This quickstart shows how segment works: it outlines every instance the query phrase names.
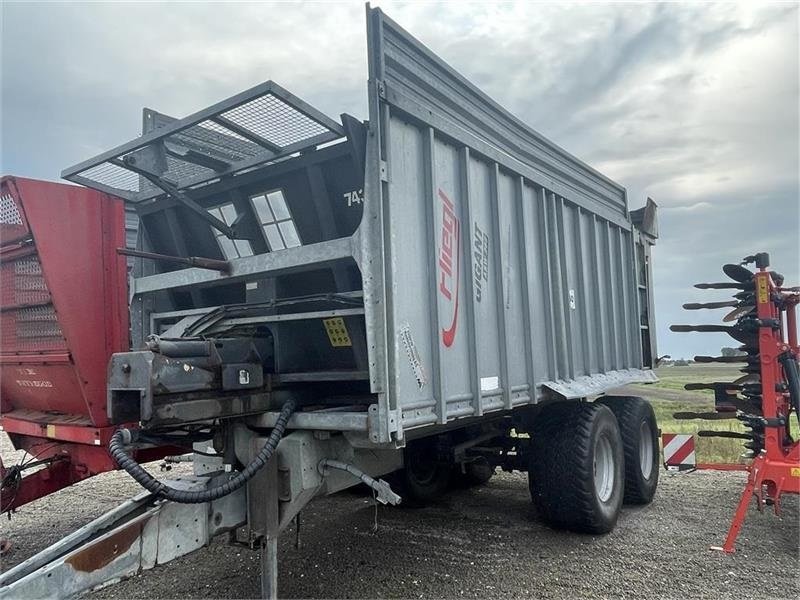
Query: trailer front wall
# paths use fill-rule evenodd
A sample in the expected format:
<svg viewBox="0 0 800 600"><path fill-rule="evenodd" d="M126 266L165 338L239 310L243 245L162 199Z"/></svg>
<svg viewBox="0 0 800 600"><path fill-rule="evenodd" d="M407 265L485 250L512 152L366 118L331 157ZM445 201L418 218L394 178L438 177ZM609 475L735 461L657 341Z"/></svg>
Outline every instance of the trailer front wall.
<svg viewBox="0 0 800 600"><path fill-rule="evenodd" d="M363 261L368 329L374 358L373 381L387 415L395 415L398 430L444 423L459 417L475 416L536 401L541 383L574 382L583 378L629 370L633 379L642 365L634 243L624 190L516 121L375 9L370 14L370 46L371 134L368 147L365 217L361 234L367 240L383 240L379 262L377 244L371 245L370 260ZM387 356L374 351L385 334ZM382 296L386 303L368 301Z"/></svg>

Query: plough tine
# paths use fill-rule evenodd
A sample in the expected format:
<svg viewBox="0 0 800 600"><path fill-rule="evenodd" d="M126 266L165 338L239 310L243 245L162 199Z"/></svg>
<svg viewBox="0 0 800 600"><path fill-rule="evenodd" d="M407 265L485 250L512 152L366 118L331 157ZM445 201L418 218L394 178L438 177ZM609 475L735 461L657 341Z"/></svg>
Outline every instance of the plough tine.
<svg viewBox="0 0 800 600"><path fill-rule="evenodd" d="M738 307L740 303L734 299L730 301L725 301L701 303L689 303L683 304L683 308L687 310L714 309L721 308L733 308Z"/></svg>
<svg viewBox="0 0 800 600"><path fill-rule="evenodd" d="M699 355L694 357L694 361L698 363L739 363L741 362L751 364L757 363L758 359L757 355L755 356L742 355L732 356L705 356Z"/></svg>
<svg viewBox="0 0 800 600"><path fill-rule="evenodd" d="M722 269L725 274L736 282L741 283L751 282L754 276L753 272L742 265L734 264L725 264Z"/></svg>

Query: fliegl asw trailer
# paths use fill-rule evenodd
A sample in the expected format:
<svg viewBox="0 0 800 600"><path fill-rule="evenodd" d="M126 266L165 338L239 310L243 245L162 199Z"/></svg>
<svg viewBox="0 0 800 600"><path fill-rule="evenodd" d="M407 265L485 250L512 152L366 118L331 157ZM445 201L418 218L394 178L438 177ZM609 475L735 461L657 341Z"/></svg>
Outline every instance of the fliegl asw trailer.
<svg viewBox="0 0 800 600"><path fill-rule="evenodd" d="M311 499L364 481L382 502L425 502L444 492L453 478L485 483L497 467L528 471L532 498L542 518L557 527L603 534L613 529L623 502L648 503L659 479L657 427L650 405L638 398L601 396L621 384L655 381L650 251L657 235L654 203L630 213L625 189L570 155L509 114L382 13L368 9L369 121L344 115L336 122L271 81L180 120L146 109L142 136L64 171L64 178L121 198L140 215L138 254L130 291L131 351L112 355L108 373L108 413L114 423L139 423L119 430L110 441L110 454L148 490L97 537L90 527L85 536L95 545L134 522L140 539L112 562L86 573L64 557L48 562L50 580L36 576L46 557L26 566L29 589L58 581L64 594L163 562L202 546L213 535L236 528L238 539L263 548L262 594L276 595L276 537ZM156 481L129 456L134 449L165 444L214 450L215 456L195 456L196 482ZM180 533L153 525L163 519L181 523ZM69 551L86 553L87 541Z"/></svg>

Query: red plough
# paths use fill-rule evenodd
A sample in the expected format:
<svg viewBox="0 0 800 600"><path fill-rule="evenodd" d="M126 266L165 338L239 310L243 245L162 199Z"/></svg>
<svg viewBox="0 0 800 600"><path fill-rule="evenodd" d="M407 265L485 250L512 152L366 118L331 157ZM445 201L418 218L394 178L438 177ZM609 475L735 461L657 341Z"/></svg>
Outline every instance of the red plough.
<svg viewBox="0 0 800 600"><path fill-rule="evenodd" d="M664 441L665 462L668 468L746 469L750 474L723 545L717 548L727 553L734 553L736 539L746 517L751 501L755 497L759 512L766 506L772 506L776 514L780 514L781 496L785 493L800 494L800 441L792 439L789 420L796 417L800 423L800 368L796 308L800 300L800 289L783 285L783 276L769 269L769 256L764 252L745 259L741 265L725 265L723 270L734 282L697 284L700 289L736 289L735 302L683 305L688 309L733 307L725 321L736 321L733 326L701 325L673 325L672 331L725 331L741 343L739 357L694 357L699 362L743 362L743 377L732 383L688 384L686 389L714 389L716 413L677 413L676 418L716 419L722 417L737 418L749 431L745 433L725 431L699 431L698 435L708 437L716 436L743 439L747 451L743 457L751 461L745 466L692 463L694 452L688 453L677 435ZM758 270L754 273L742 265L754 262Z"/></svg>

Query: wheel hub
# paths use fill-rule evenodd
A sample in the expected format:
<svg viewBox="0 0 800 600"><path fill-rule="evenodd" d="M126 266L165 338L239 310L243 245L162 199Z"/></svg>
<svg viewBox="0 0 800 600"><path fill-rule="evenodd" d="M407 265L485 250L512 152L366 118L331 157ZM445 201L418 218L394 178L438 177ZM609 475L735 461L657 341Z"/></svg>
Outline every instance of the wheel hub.
<svg viewBox="0 0 800 600"><path fill-rule="evenodd" d="M594 475L595 490L601 502L605 503L610 499L613 493L615 481L615 464L612 446L611 442L607 436L601 436L597 441L595 448L593 469Z"/></svg>
<svg viewBox="0 0 800 600"><path fill-rule="evenodd" d="M653 453L652 432L648 421L643 421L640 426L639 443L639 447L640 467L643 478L647 480L651 477L653 466Z"/></svg>

